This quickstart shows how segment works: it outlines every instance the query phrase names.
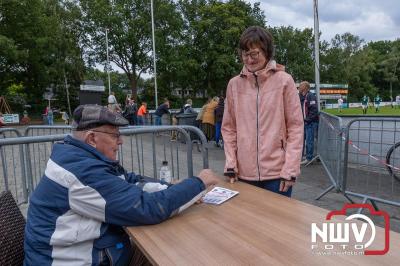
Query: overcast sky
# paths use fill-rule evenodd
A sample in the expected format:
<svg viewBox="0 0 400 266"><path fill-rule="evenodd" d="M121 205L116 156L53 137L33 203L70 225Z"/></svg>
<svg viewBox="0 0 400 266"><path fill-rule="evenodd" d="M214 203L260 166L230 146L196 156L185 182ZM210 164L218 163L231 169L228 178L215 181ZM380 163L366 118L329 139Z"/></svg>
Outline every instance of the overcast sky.
<svg viewBox="0 0 400 266"><path fill-rule="evenodd" d="M341 34L347 32L357 35L366 41L389 40L394 40L400 37L400 0L319 0L319 18L320 22L319 27L321 34L321 39L329 41L336 34ZM252 3L261 2L261 8L265 13L268 25L273 26L291 26L302 29L307 28L313 28L313 0L246 0Z"/></svg>

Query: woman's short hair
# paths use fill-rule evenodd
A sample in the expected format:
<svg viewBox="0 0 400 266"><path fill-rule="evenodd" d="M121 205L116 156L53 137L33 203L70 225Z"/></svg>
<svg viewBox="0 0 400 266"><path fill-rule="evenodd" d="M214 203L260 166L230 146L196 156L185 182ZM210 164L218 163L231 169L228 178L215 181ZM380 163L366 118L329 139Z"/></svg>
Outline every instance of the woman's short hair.
<svg viewBox="0 0 400 266"><path fill-rule="evenodd" d="M253 46L260 46L266 57L268 61L272 59L274 55L274 49L273 38L271 33L265 29L259 26L251 26L246 29L242 34L240 38L239 45L239 56L241 57L243 51L247 51Z"/></svg>

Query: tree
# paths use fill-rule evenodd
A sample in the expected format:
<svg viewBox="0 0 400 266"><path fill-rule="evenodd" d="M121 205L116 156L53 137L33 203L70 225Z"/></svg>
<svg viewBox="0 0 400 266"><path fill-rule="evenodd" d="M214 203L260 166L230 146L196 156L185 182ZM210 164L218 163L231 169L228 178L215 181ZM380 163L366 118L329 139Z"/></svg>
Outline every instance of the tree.
<svg viewBox="0 0 400 266"><path fill-rule="evenodd" d="M77 40L71 32L72 27L68 28L63 23L68 21L69 15L67 5L72 1L42 0L20 0L22 1L11 0L7 1L3 0L0 3L0 44L2 52L0 52L0 64L5 73L0 78L0 84L3 89L13 84L24 84L24 93L26 93L29 99L36 101L33 105L37 104L39 109L41 109L40 105L45 104L41 99L45 88L51 86L56 88L65 83L65 73L71 77L71 83L79 83L79 79L83 63ZM70 66L69 70L64 66L68 63ZM76 19L71 19L69 21L73 21Z"/></svg>
<svg viewBox="0 0 400 266"><path fill-rule="evenodd" d="M321 60L320 68L321 80L328 83L348 83L348 81L351 76L351 72L345 72L350 69L345 67L349 64L350 58L360 50L361 46L364 41L357 36L353 35L350 33L345 33L341 35L337 34L332 39L328 46L327 43L323 43L321 49Z"/></svg>
<svg viewBox="0 0 400 266"><path fill-rule="evenodd" d="M85 45L88 62L93 64L95 62L104 64L106 61L106 48L105 31L108 30L109 50L109 55L110 61L114 63L123 70L130 82L133 97L137 98L137 82L143 72L152 72L152 49L150 1L132 0L109 1L105 0L96 1L86 0L80 1L83 18L82 22L86 33L83 39ZM171 30L176 26L175 18L179 18L179 14L175 12L174 6L174 2L169 0L160 0L156 2L155 14L155 20L157 32L157 36L163 36L164 43L174 39L170 34ZM159 45L164 45L161 40Z"/></svg>
<svg viewBox="0 0 400 266"><path fill-rule="evenodd" d="M292 75L295 80L300 81L304 80L313 81L314 77L313 48L313 38L314 40L312 29L306 29L302 30L296 29L290 26L288 27L283 26L270 29L274 37L274 41L276 49L275 54L275 58L278 63L285 65L286 71Z"/></svg>
<svg viewBox="0 0 400 266"><path fill-rule="evenodd" d="M25 92L24 91L24 87L22 83L18 84L12 84L6 89L6 93L5 96L14 111L23 111L23 108L26 103L27 96Z"/></svg>
<svg viewBox="0 0 400 266"><path fill-rule="evenodd" d="M390 43L392 44L390 50L390 51L380 58L380 62L378 63L379 67L379 71L382 75L383 76L383 80L387 83L389 83L389 89L388 93L391 100L393 100L393 85L399 82L400 70L399 72L400 66L400 40Z"/></svg>
<svg viewBox="0 0 400 266"><path fill-rule="evenodd" d="M237 50L239 38L244 29L252 25L256 25L265 26L265 18L263 13L259 7L259 3L252 5L240 0L233 0L225 2L217 1L194 1L184 0L179 2L179 9L183 17L184 22L181 45L176 48L180 55L176 60L172 60L173 69L171 71L176 78L176 82L170 82L170 86L179 87L183 89L192 89L194 94L199 92L213 94L218 94L223 93L230 78L239 73L241 65L238 57Z"/></svg>
<svg viewBox="0 0 400 266"><path fill-rule="evenodd" d="M130 91L130 82L127 77L125 73L121 73L114 71L110 72L111 90L116 93L116 97L119 103L125 103L126 91ZM107 73L95 68L88 67L85 71L84 80L102 80L105 85L108 78ZM144 81L141 77L137 82L138 88L144 88ZM105 106L107 102L108 93L103 95L102 101Z"/></svg>
<svg viewBox="0 0 400 266"><path fill-rule="evenodd" d="M356 52L350 58L344 68L346 75L346 83L349 83L350 91L349 100L359 101L364 94L372 96L376 95L378 90L372 82L372 78L371 77L376 68L376 65L374 61L374 53L372 49L364 49Z"/></svg>

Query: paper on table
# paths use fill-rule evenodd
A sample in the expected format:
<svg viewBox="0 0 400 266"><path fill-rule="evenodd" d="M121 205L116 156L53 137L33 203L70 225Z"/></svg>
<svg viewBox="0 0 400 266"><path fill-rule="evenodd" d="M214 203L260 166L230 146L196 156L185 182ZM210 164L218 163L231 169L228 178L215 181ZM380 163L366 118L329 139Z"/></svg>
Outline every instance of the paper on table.
<svg viewBox="0 0 400 266"><path fill-rule="evenodd" d="M203 202L205 203L219 205L238 194L239 194L239 192L220 187L214 187L213 189L206 194L205 195L203 198Z"/></svg>
<svg viewBox="0 0 400 266"><path fill-rule="evenodd" d="M181 212L189 207L195 203L202 198L204 194L205 196L206 190L204 190L197 195L191 200L179 208L177 213L181 213Z"/></svg>

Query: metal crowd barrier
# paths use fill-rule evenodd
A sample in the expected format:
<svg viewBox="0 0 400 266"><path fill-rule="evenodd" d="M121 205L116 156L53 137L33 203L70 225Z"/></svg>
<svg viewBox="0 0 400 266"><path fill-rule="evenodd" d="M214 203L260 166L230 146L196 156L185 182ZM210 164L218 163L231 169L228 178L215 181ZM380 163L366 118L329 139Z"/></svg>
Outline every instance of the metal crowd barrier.
<svg viewBox="0 0 400 266"><path fill-rule="evenodd" d="M341 186L344 194L357 197L362 198L364 203L370 201L377 210L375 202L379 202L400 207L400 182L391 176L387 170L385 162L386 156L388 151L396 142L400 141L400 118L387 118L377 117L375 118L360 118L352 120L347 124L346 131L346 141L344 154L343 181ZM395 166L399 167L400 159L397 157Z"/></svg>
<svg viewBox="0 0 400 266"><path fill-rule="evenodd" d="M28 126L25 130L23 136L27 136L25 137L32 136L51 135L66 134L70 133L72 128L71 126L67 125L51 125L53 126L47 125L36 125L32 126Z"/></svg>
<svg viewBox="0 0 400 266"><path fill-rule="evenodd" d="M3 182L0 182L0 188L4 188L4 190L8 190L13 191L14 195L19 195L25 198L27 196L25 190L19 189L19 183L21 183L23 187L26 187L26 179L24 178L19 181L19 176L25 176L25 169L23 157L17 155L23 154L23 145L16 145L10 149L6 149L2 146L0 146L1 167L1 172L3 176ZM21 133L17 129L11 128L0 128L0 140L15 138L21 137ZM22 170L22 174L18 173L20 168Z"/></svg>
<svg viewBox="0 0 400 266"><path fill-rule="evenodd" d="M334 189L338 192L341 190L340 186L341 182L343 159L342 150L343 152L343 142L342 138L343 134L343 123L341 118L321 111L320 116L318 131L318 156L330 180L331 185L316 198L317 201L319 199L329 192Z"/></svg>
<svg viewBox="0 0 400 266"><path fill-rule="evenodd" d="M180 180L198 173L201 169L208 168L208 151L205 145L207 143L204 135L198 128L189 126L151 126L147 127L133 127L121 128L120 131L123 138L123 143L120 147L118 156L120 162L128 172L133 171L138 174L159 178L159 171L162 161L168 161L171 173L175 180ZM17 131L15 130L16 137L6 138L0 139L0 153L4 184L0 183L0 191L5 190L10 190L19 204L28 202L28 196L35 188L43 174L54 143L58 141L62 141L67 134L55 134L57 131L51 131L51 126L42 126L40 133L47 133L46 135L38 136L31 136L19 137ZM193 152L189 131L197 135L201 142L202 147L201 152ZM186 139L184 143L170 141L170 134L159 134L163 132L170 132L177 131ZM32 128L26 131L33 135ZM62 129L67 129L68 126L63 126Z"/></svg>

